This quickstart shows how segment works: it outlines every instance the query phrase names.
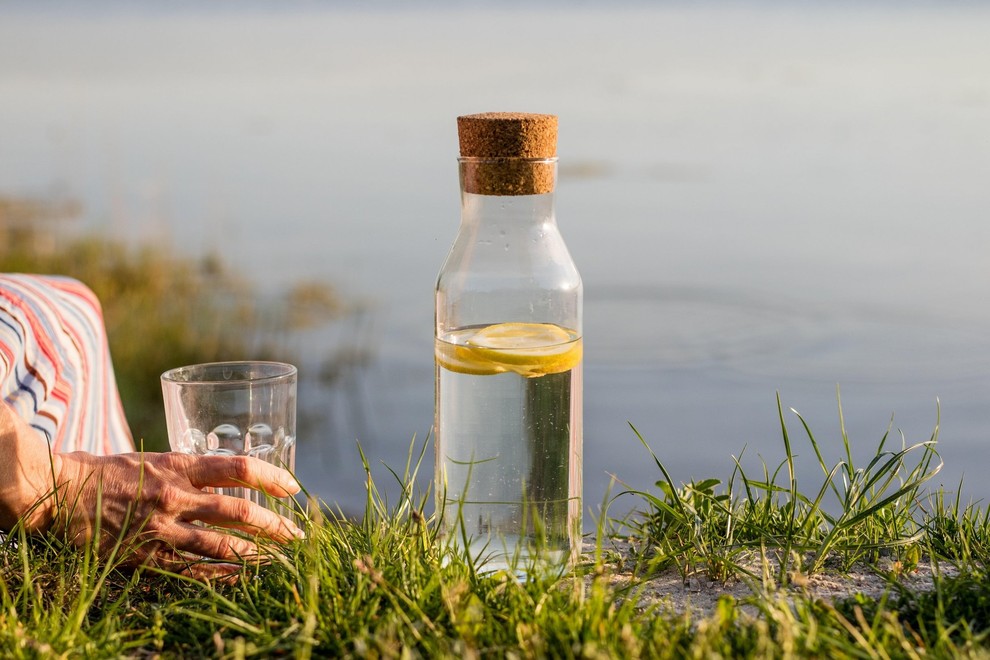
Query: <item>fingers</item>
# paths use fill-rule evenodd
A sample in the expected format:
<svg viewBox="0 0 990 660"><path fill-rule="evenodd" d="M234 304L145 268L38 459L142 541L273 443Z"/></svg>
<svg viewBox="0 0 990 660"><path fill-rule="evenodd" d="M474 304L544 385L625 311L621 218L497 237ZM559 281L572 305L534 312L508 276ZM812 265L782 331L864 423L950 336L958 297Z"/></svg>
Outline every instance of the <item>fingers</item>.
<svg viewBox="0 0 990 660"><path fill-rule="evenodd" d="M242 566L228 563L204 562L196 562L188 564L185 568L178 572L188 575L203 582L216 581L232 584L236 583L239 578Z"/></svg>
<svg viewBox="0 0 990 660"><path fill-rule="evenodd" d="M250 534L262 536L283 542L303 538L305 533L289 519L245 499L221 495L204 494L196 499L195 505L186 511L185 516L188 520L194 520L214 525L243 531Z"/></svg>
<svg viewBox="0 0 990 660"><path fill-rule="evenodd" d="M219 531L186 523L179 523L171 530L171 545L182 555L189 555L210 559L237 562L258 557L261 553L258 545L250 540Z"/></svg>
<svg viewBox="0 0 990 660"><path fill-rule="evenodd" d="M287 497L300 489L289 472L254 458L241 456L200 456L152 453L148 454L125 454L100 457L72 454L63 456L59 479L76 487L73 502L79 501L67 514L64 533L78 546L90 541L95 530L101 531L101 555L117 554L115 548L123 544L124 566L153 566L203 579L212 579L231 574L245 558L261 558L264 554L255 541L218 528L238 529L251 536L285 542L305 536L293 521L246 499L203 492L206 487L251 487L277 497ZM196 520L216 528L193 525ZM73 472L65 466L77 466Z"/></svg>
<svg viewBox="0 0 990 660"><path fill-rule="evenodd" d="M217 530L187 523L177 523L154 536L142 539L134 537L128 545L120 565L135 568L151 567L176 574L187 575L199 580L234 581L247 562L269 563L271 552L254 541Z"/></svg>
<svg viewBox="0 0 990 660"><path fill-rule="evenodd" d="M236 582L243 567L243 563L233 563L208 559L178 552L160 541L146 543L139 552L126 561L122 565L137 568L151 567L172 573L189 576L200 581L208 581L213 580L231 583Z"/></svg>
<svg viewBox="0 0 990 660"><path fill-rule="evenodd" d="M197 488L210 487L237 487L246 486L276 497L284 497L296 494L300 487L290 472L256 458L243 456L201 456L175 455L177 459L187 461L186 474L192 485Z"/></svg>
<svg viewBox="0 0 990 660"><path fill-rule="evenodd" d="M122 565L133 567L152 567L202 580L235 580L247 561L267 562L275 548L265 548L255 540L235 535L219 529L177 521L156 531L147 530L131 538L127 543ZM202 518L209 519L221 515L213 510L230 512L232 520L221 523L218 518L214 523L246 530L264 537L285 540L298 537L303 533L289 521L248 501L224 496L202 495L215 501ZM259 525L266 525L267 529L258 529ZM247 505L242 511L240 505Z"/></svg>

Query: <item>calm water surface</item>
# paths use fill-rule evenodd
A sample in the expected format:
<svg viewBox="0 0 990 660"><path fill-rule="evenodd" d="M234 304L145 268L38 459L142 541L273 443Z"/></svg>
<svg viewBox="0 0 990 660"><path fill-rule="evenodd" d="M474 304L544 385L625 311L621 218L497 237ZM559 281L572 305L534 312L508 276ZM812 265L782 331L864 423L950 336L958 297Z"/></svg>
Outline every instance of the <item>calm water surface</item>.
<svg viewBox="0 0 990 660"><path fill-rule="evenodd" d="M729 474L742 448L747 467L783 457L775 395L779 391L794 436L800 428L791 406L805 415L831 461L841 457L835 388L841 387L847 430L860 454L869 454L890 423L910 444L930 437L941 409L941 450L946 466L938 481L953 490L963 475L966 497L987 498L990 463L990 186L990 12L979 7L787 9L767 5L604 9L346 9L136 10L126 6L37 10L7 4L0 14L0 194L69 195L84 203L86 223L129 237L169 241L193 253L216 251L269 292L301 278L327 281L374 309L356 333L343 328L305 338L308 359L321 360L345 342L375 350L371 365L322 387L312 378L300 386L315 423L299 448L300 473L308 488L349 510L362 506L363 480L355 443L359 439L384 487L389 478L381 463L402 469L411 438L425 439L432 423L432 285L458 224L455 115L499 108L560 114L559 223L586 281L585 492L589 507L597 508L613 476L631 487L649 487L659 474L627 423L635 424L678 481ZM795 441L804 460L798 476L811 490L819 478L805 444Z"/></svg>

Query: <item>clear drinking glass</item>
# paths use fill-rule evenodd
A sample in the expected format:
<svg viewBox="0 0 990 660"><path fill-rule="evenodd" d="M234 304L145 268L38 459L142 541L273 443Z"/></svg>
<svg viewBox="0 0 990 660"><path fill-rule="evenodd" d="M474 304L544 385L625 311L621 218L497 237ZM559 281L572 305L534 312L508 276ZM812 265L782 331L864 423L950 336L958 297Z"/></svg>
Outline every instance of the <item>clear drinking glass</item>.
<svg viewBox="0 0 990 660"><path fill-rule="evenodd" d="M170 448L176 452L200 455L248 455L294 471L296 438L296 403L297 369L292 364L259 361L209 363L180 367L165 372L161 377ZM219 493L244 498L285 514L288 502L245 487L213 489Z"/></svg>

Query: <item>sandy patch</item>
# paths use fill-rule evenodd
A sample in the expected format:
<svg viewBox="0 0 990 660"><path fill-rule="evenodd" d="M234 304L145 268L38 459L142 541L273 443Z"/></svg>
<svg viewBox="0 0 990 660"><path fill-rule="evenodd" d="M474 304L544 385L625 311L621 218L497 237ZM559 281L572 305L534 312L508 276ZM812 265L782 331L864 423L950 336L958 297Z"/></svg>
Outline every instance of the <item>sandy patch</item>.
<svg viewBox="0 0 990 660"><path fill-rule="evenodd" d="M785 586L780 587L778 583L779 560L773 556L762 557L755 553L736 559L746 573L726 580L712 580L702 567L686 570L672 567L651 575L636 574L637 566L633 544L616 539L605 552L605 573L612 585L625 591L644 607L657 605L677 613L689 611L702 616L712 613L721 596L728 595L739 601L767 595L801 596L833 602L859 593L874 598L897 592L892 586L893 575L899 585L913 592L932 590L936 571L931 565L923 563L911 571L905 571L892 559L882 560L877 567L856 564L848 571L833 567L814 575L805 575L792 571L788 572ZM943 575L953 575L956 571L943 566L939 569Z"/></svg>

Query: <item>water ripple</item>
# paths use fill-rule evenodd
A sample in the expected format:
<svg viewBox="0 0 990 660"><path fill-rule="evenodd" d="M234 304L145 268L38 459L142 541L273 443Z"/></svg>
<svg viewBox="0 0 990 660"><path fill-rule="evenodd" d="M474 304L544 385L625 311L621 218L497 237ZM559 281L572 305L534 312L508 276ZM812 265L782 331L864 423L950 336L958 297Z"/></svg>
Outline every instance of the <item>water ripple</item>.
<svg viewBox="0 0 990 660"><path fill-rule="evenodd" d="M990 353L986 343L987 330L982 323L950 320L896 308L879 309L791 300L750 291L696 287L630 286L590 291L586 299L585 330L588 363L627 368L703 368L721 367L756 375L831 381L863 381L880 382L905 379L964 378L985 377L990 371Z"/></svg>

